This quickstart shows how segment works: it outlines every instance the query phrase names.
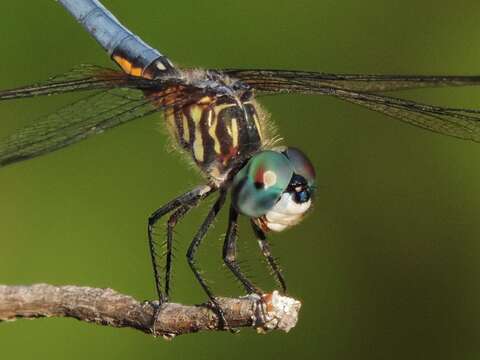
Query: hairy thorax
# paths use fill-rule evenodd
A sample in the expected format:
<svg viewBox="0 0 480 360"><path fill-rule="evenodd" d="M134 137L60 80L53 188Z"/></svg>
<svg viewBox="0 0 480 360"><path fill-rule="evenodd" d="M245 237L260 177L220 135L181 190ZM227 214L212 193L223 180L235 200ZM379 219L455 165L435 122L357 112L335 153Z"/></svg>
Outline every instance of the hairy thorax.
<svg viewBox="0 0 480 360"><path fill-rule="evenodd" d="M235 88L235 82L224 77L220 80L216 78L214 74L209 73L208 81L201 80L195 85L200 89L194 101L184 102L177 98L168 99L171 103L164 111L167 125L171 135L179 147L184 150L199 168L205 174L218 185L222 184L228 177L230 171L257 152L269 142L264 113L254 99L251 90L243 88ZM191 76L187 81L194 83L201 77L196 69L183 76ZM188 98L192 98L191 93Z"/></svg>

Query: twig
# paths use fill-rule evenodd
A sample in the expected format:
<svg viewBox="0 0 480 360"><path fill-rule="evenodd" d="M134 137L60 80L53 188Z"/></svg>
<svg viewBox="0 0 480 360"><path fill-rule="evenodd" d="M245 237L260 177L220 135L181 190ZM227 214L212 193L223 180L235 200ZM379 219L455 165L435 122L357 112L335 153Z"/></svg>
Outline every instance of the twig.
<svg viewBox="0 0 480 360"><path fill-rule="evenodd" d="M157 313L157 318L154 323L155 307L151 302L140 302L130 296L121 294L111 289L107 289L73 286L55 286L44 284L38 284L29 286L10 286L0 285L0 321L10 321L20 318L63 317L71 317L83 321L114 327L130 327L149 334L161 335L168 339L178 335L205 330L224 330L219 327L217 315L207 305L189 306L173 303L164 303ZM301 303L296 300L280 295L275 291L271 294L266 294L261 298L257 296L249 296L237 299L231 298L217 298L225 313L225 317L230 327L254 327L260 332L276 329L288 331L296 324Z"/></svg>

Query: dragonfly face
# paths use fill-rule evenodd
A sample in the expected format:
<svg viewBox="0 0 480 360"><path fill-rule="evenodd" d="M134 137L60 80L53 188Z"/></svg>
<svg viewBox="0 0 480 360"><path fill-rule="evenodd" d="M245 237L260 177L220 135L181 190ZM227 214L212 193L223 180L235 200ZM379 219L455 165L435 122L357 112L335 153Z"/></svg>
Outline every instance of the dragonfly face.
<svg viewBox="0 0 480 360"><path fill-rule="evenodd" d="M281 231L299 222L311 206L315 183L315 172L312 164L300 150L292 148L281 148L274 151L263 151L253 156L248 162L234 177L232 188L232 198L233 204L237 211L254 219L255 223L264 231Z"/></svg>

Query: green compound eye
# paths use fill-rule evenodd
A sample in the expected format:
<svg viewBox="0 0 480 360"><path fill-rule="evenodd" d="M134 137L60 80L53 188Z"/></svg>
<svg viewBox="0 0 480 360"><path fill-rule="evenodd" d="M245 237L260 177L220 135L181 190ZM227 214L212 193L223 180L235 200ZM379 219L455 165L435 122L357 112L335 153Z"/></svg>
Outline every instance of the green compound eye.
<svg viewBox="0 0 480 360"><path fill-rule="evenodd" d="M233 180L232 191L232 202L237 211L249 217L256 218L263 216L271 209L278 200L283 192L286 190L293 175L294 170L288 158L281 153L274 151L262 151L251 158L248 162L235 176Z"/></svg>
<svg viewBox="0 0 480 360"><path fill-rule="evenodd" d="M296 174L302 176L306 180L309 187L312 188L315 186L315 180L316 174L313 165L304 153L300 150L296 148L290 147L283 152L288 159L289 159L292 166Z"/></svg>

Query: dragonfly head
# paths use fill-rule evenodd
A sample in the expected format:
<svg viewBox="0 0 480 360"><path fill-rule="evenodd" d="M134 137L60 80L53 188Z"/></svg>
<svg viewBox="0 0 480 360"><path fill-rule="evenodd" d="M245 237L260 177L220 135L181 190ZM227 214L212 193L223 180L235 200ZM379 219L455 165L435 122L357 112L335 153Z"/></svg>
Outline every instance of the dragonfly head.
<svg viewBox="0 0 480 360"><path fill-rule="evenodd" d="M315 187L315 172L312 164L306 156L299 149L283 147L271 150L266 150L254 155L234 177L232 188L232 204L238 212L252 218L255 223L264 231L281 231L300 222L304 215L311 206Z"/></svg>

